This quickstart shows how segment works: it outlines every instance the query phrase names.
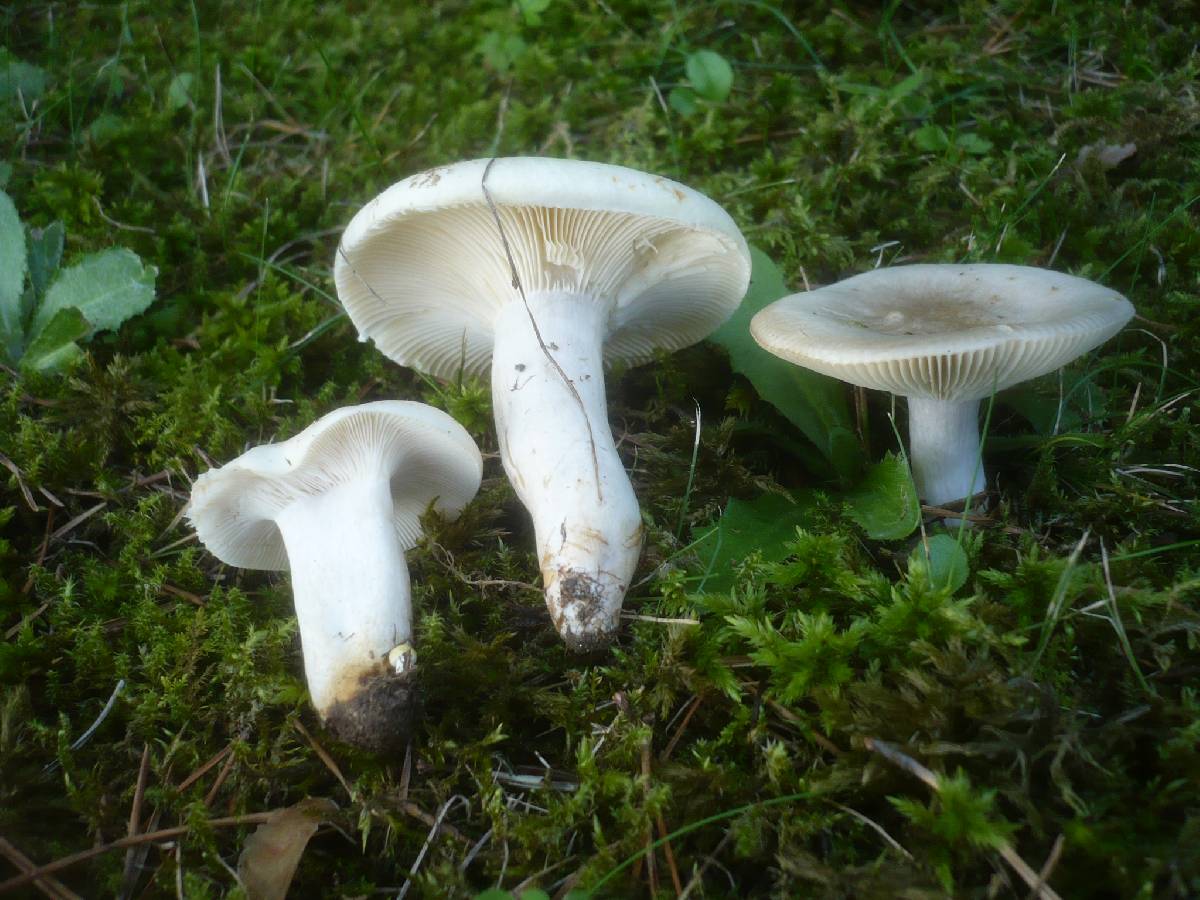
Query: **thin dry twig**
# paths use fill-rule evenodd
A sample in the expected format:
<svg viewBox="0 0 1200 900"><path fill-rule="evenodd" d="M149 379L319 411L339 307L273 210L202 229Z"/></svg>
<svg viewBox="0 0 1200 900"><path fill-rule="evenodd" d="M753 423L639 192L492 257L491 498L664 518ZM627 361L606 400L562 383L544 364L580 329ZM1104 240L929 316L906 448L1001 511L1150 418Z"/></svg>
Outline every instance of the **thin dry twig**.
<svg viewBox="0 0 1200 900"><path fill-rule="evenodd" d="M107 501L104 501L86 510L73 518L51 534L50 539L52 543L61 539L71 531L103 509L107 506Z"/></svg>
<svg viewBox="0 0 1200 900"><path fill-rule="evenodd" d="M682 720L659 757L660 762L666 762L670 757L681 738L691 719L702 703L703 699L700 695L696 695L684 715Z"/></svg>
<svg viewBox="0 0 1200 900"><path fill-rule="evenodd" d="M54 861L0 883L0 894L8 893L35 880L112 851L127 848L139 844L156 842L186 835L190 829L189 824L142 833L135 836L129 836L107 843L98 845ZM215 828L262 824L270 820L275 813L270 811L207 820L207 827Z"/></svg>
<svg viewBox="0 0 1200 900"><path fill-rule="evenodd" d="M0 452L0 464L10 471L17 481L18 488L30 509L34 512L38 512L42 510L37 504L29 488L24 481L23 474L17 465L8 457L4 454Z"/></svg>
<svg viewBox="0 0 1200 900"><path fill-rule="evenodd" d="M646 852L644 856L646 863L649 882L649 892L652 899L658 892L658 885L656 856L653 845L654 841L652 827L647 827L645 838ZM643 791L645 798L649 801L651 774L651 752L650 741L648 738L643 744L641 750L641 766L643 778Z"/></svg>
<svg viewBox="0 0 1200 900"><path fill-rule="evenodd" d="M145 791L148 783L150 756L150 745L145 743L141 759L131 809L127 834L132 837L141 831L141 814ZM121 887L119 895L123 898L131 896L137 881L139 864L137 848L129 848L126 853Z"/></svg>
<svg viewBox="0 0 1200 900"><path fill-rule="evenodd" d="M488 161L481 178L480 187L494 219L511 272L513 288L517 290L521 298L541 350L568 388L583 415L589 438L598 502L604 502L600 480L598 457L592 424L585 405L573 382L567 375L550 351L543 338L524 291L510 246L507 239L498 210L486 185L488 175L497 158L493 157Z"/></svg>
<svg viewBox="0 0 1200 900"><path fill-rule="evenodd" d="M463 795L455 794L444 803L436 816L425 841L411 867L408 875L397 896L397 900L403 900L411 886L412 879L416 874L426 854L440 830L444 819L450 808L457 803L461 803L469 812L470 802Z"/></svg>
<svg viewBox="0 0 1200 900"><path fill-rule="evenodd" d="M322 762L338 781L351 799L355 798L355 793L335 761L317 741L299 720L293 720L293 726L310 744Z"/></svg>
<svg viewBox="0 0 1200 900"><path fill-rule="evenodd" d="M939 777L933 772L889 743L868 737L864 742L867 749L877 753L893 764L919 779L934 791L940 793L941 786ZM1013 869L1030 888L1033 895L1041 900L1062 900L1054 890L1044 883L1044 879L1019 857L1006 840L998 846L997 852Z"/></svg>
<svg viewBox="0 0 1200 900"><path fill-rule="evenodd" d="M68 888L56 879L49 877L37 879L33 886L46 896L58 900L83 900L80 896ZM17 848L4 838L0 836L0 853L7 858L23 873L28 873L37 869L36 865Z"/></svg>
<svg viewBox="0 0 1200 900"><path fill-rule="evenodd" d="M201 778L216 765L232 752L233 746L232 740L228 745L204 763L182 781L175 790L181 794Z"/></svg>

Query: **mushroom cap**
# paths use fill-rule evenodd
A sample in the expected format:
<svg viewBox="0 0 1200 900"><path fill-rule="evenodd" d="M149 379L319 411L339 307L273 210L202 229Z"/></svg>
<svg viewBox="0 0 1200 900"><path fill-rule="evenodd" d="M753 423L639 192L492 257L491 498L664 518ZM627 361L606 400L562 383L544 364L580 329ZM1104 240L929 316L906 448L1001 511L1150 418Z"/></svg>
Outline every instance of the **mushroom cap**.
<svg viewBox="0 0 1200 900"><path fill-rule="evenodd" d="M419 402L380 401L335 410L283 443L255 447L224 466L201 474L194 483L187 515L206 547L223 562L246 569L288 570L288 556L275 517L296 500L317 494L360 477L387 477L391 491L397 540L405 551L415 545L421 536L420 517L431 504L442 514L455 515L475 496L481 482L482 456L469 434L448 414Z"/></svg>
<svg viewBox="0 0 1200 900"><path fill-rule="evenodd" d="M334 274L339 297L364 340L370 338L395 362L442 377L486 373L492 351L494 315L508 302L518 300L506 251L481 185L489 163L486 182L526 295L542 290L588 293L609 306L605 358L638 364L650 360L656 349L676 350L702 340L734 312L748 285L751 264L746 243L730 216L708 197L666 178L608 164L552 158L516 157L466 161L416 174L390 187L360 210L348 225L336 254Z"/></svg>
<svg viewBox="0 0 1200 900"><path fill-rule="evenodd" d="M861 386L907 396L961 402L981 399L999 390L1056 369L1117 333L1135 312L1123 295L1085 279L1035 267L998 264L925 264L876 269L822 288L781 298L752 318L751 335L766 350L798 365Z"/></svg>

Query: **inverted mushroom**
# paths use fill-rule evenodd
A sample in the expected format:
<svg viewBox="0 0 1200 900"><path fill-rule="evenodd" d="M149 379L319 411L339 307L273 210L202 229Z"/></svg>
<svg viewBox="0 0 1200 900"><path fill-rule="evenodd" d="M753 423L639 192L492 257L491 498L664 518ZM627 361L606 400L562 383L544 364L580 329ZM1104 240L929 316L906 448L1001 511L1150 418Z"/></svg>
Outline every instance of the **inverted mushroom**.
<svg viewBox="0 0 1200 900"><path fill-rule="evenodd" d="M916 488L923 501L939 507L971 497L987 483L979 458L980 445L978 417L980 401L997 391L1056 369L1115 335L1133 315L1133 307L1121 294L1082 278L1039 268L998 264L916 265L877 269L813 291L787 296L762 310L751 320L752 337L768 351L796 364L864 387L885 390L908 398L910 458Z"/></svg>
<svg viewBox="0 0 1200 900"><path fill-rule="evenodd" d="M618 359L635 365L649 361L656 350L676 350L701 340L733 313L749 282L750 262L746 243L730 217L711 199L665 178L600 163L540 158L508 158L464 162L415 175L391 187L361 210L346 228L333 269L339 296L360 333L396 362L444 378L491 371L494 411L503 467L533 520L546 600L554 623L570 647L583 651L606 644L617 627L620 607L640 554L643 533L637 501L614 445L606 413L603 363Z"/></svg>
<svg viewBox="0 0 1200 900"><path fill-rule="evenodd" d="M404 551L416 545L421 535L420 516L430 507L454 517L478 491L482 470L481 454L466 431L447 414L418 402L382 401L336 410L284 443L255 447L221 468L202 473L194 483L188 515L204 545L223 562L247 569L290 570L309 692L320 717L340 738L370 749L384 749L402 740L411 725L415 701L411 592Z"/></svg>

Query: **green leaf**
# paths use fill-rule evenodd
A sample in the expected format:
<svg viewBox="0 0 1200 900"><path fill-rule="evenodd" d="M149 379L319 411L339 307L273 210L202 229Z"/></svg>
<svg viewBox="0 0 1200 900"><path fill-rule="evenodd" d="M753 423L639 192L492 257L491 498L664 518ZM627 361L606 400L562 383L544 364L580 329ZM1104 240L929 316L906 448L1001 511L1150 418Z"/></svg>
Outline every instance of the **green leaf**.
<svg viewBox="0 0 1200 900"><path fill-rule="evenodd" d="M497 31L492 31L483 37L477 46L477 51L481 54L486 65L496 71L502 73L508 70L525 51L527 44L518 34L503 34Z"/></svg>
<svg viewBox="0 0 1200 900"><path fill-rule="evenodd" d="M166 102L167 110L172 113L192 104L191 90L194 80L192 73L184 72L174 76L167 89Z"/></svg>
<svg viewBox="0 0 1200 900"><path fill-rule="evenodd" d="M814 502L810 495L802 494L797 503L780 494L768 493L749 501L734 499L730 500L718 524L699 535L694 547L706 577L701 583L704 590L718 593L729 589L734 583L734 566L757 550L765 562L777 562L787 557L797 526L806 523Z"/></svg>
<svg viewBox="0 0 1200 900"><path fill-rule="evenodd" d="M969 564L966 552L954 538L946 534L938 534L919 544L910 555L909 564L911 573L924 572L930 585L935 588L948 588L952 594L956 592L966 583L969 576Z"/></svg>
<svg viewBox="0 0 1200 900"><path fill-rule="evenodd" d="M762 349L752 338L749 328L751 318L765 306L792 292L786 287L781 273L767 255L757 248L751 246L752 271L748 292L733 316L709 338L728 351L733 369L746 376L760 396L774 406L813 443L842 477L853 477L862 466L862 453L854 434L844 387L840 382L787 362Z"/></svg>
<svg viewBox="0 0 1200 900"><path fill-rule="evenodd" d="M977 155L983 155L989 152L993 146L992 142L985 138L973 132L956 135L955 144L966 153Z"/></svg>
<svg viewBox="0 0 1200 900"><path fill-rule="evenodd" d="M850 515L874 540L897 540L907 537L919 524L920 506L909 468L902 457L888 453L882 461L870 467L866 476L858 486L846 494L845 498L850 510Z"/></svg>
<svg viewBox="0 0 1200 900"><path fill-rule="evenodd" d="M517 5L523 16L526 24L532 27L538 27L541 23L541 14L550 6L551 0L516 0Z"/></svg>
<svg viewBox="0 0 1200 900"><path fill-rule="evenodd" d="M48 81L46 71L37 66L23 62L4 48L0 48L0 108L6 108L23 100L26 108L44 94Z"/></svg>
<svg viewBox="0 0 1200 900"><path fill-rule="evenodd" d="M89 255L79 263L63 271L46 292L44 301L35 312L31 332L34 338L60 310L73 307L81 311L92 325L94 331L114 330L129 318L142 312L153 302L156 270L153 266L146 266L136 254L124 248L116 248Z"/></svg>
<svg viewBox="0 0 1200 900"><path fill-rule="evenodd" d="M688 117L694 114L698 108L695 92L688 88L673 88L667 98L669 106L682 116Z"/></svg>
<svg viewBox="0 0 1200 900"><path fill-rule="evenodd" d="M913 131L910 136L920 150L928 152L942 152L950 147L950 138L943 128L931 123Z"/></svg>
<svg viewBox="0 0 1200 900"><path fill-rule="evenodd" d="M25 232L13 202L5 192L0 191L0 348L12 360L19 355L23 335L22 324L22 294L27 266L27 260Z"/></svg>
<svg viewBox="0 0 1200 900"><path fill-rule="evenodd" d="M23 369L40 372L62 371L81 356L82 352L76 342L86 337L92 330L92 326L80 311L74 308L65 308L58 311L29 344L20 359L20 364Z"/></svg>
<svg viewBox="0 0 1200 900"><path fill-rule="evenodd" d="M0 161L0 189L6 188L12 173L12 167L10 163L4 161Z"/></svg>
<svg viewBox="0 0 1200 900"><path fill-rule="evenodd" d="M59 268L64 244L65 230L61 222L55 222L40 231L30 231L28 238L28 269L35 301L40 300Z"/></svg>
<svg viewBox="0 0 1200 900"><path fill-rule="evenodd" d="M688 79L698 96L714 102L722 102L727 99L731 91L734 74L729 62L718 53L710 50L700 50L689 55L686 61L686 71Z"/></svg>

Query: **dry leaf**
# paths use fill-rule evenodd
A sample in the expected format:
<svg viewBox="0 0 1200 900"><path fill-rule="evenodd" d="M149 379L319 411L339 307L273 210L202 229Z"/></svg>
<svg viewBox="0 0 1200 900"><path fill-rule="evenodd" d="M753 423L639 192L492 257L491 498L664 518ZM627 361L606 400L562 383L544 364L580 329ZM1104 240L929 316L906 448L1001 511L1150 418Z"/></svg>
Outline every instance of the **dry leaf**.
<svg viewBox="0 0 1200 900"><path fill-rule="evenodd" d="M1103 170L1110 170L1136 153L1137 149L1136 143L1131 142L1126 144L1118 145L1100 142L1082 147L1077 156L1076 165L1081 167L1089 158L1096 158Z"/></svg>
<svg viewBox="0 0 1200 900"><path fill-rule="evenodd" d="M284 900L306 845L321 823L337 811L336 803L326 798L307 798L290 807L274 811L270 820L261 825L247 839L238 863L238 875L250 900Z"/></svg>

